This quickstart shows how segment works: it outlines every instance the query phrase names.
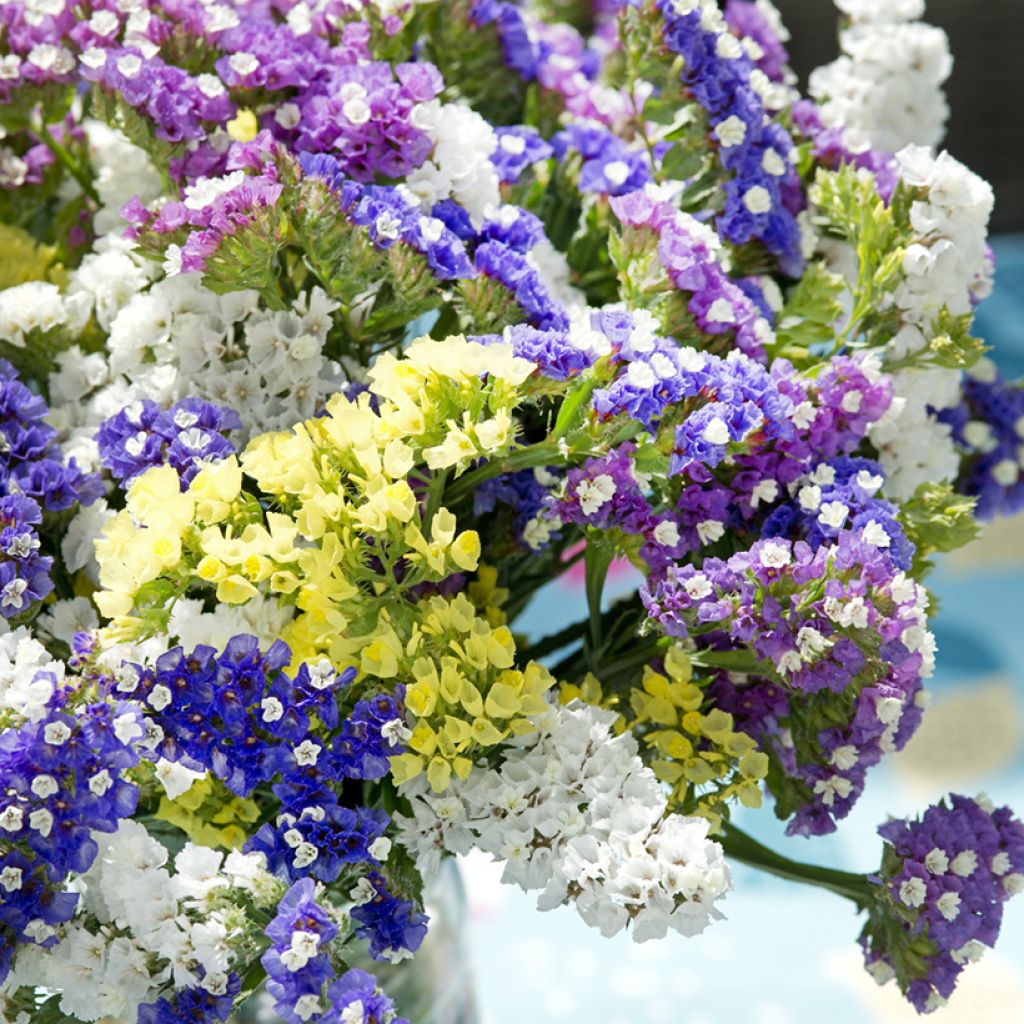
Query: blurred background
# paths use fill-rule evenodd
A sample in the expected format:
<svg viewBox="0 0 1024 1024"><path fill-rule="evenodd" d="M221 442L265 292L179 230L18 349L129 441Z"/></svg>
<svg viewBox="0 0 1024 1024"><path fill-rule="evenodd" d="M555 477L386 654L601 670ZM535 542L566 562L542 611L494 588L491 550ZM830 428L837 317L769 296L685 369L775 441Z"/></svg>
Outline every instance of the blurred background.
<svg viewBox="0 0 1024 1024"><path fill-rule="evenodd" d="M627 936L605 941L567 909L539 915L532 898L498 883L498 870L483 857L462 863L472 917L468 943L481 1004L481 1024L641 1024L902 1024L919 1018L893 987L878 988L864 970L856 940L861 925L850 904L828 893L737 868L725 920L694 941L675 936L638 947ZM901 816L921 810L947 791L987 794L1024 812L1024 517L993 524L976 543L946 559L931 583L940 603L932 623L940 648L931 713L908 748L874 770L865 794L836 836L786 840L769 807L742 815L738 824L791 857L862 872L878 867L881 845L874 829L890 814ZM1007 377L1024 377L1024 76L1021 71L1024 36L1024 0L929 0L927 19L948 31L957 64L947 90L952 111L947 149L993 183L997 198L994 228L998 265L996 293L981 308L975 333L987 340ZM927 1018L937 1024L1013 1024L1024 1020L1024 898L1009 903L999 948L967 971L949 1007ZM803 82L812 67L835 58L835 9L825 0L774 0L793 34L789 50ZM552 618L569 621L586 613L581 585L569 582L545 594L522 627L548 633Z"/></svg>

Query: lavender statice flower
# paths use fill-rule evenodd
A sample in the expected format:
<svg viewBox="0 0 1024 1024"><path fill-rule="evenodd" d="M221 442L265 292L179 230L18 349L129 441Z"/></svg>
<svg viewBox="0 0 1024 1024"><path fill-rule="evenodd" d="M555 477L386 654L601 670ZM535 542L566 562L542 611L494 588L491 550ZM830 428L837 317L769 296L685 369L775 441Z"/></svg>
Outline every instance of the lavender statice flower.
<svg viewBox="0 0 1024 1024"><path fill-rule="evenodd" d="M612 210L623 224L633 228L647 228L653 233L659 259L673 285L681 291L690 293L688 308L702 332L713 337L733 332L735 339L735 347L752 358L764 358L764 346L773 340L774 334L761 309L727 273L722 263L721 240L707 225L680 211L670 202L652 197L644 189L611 199Z"/></svg>
<svg viewBox="0 0 1024 1024"><path fill-rule="evenodd" d="M877 830L886 842L881 868L872 879L875 901L860 939L868 969L881 984L895 977L902 991L919 1012L930 1012L943 1005L954 989L965 966L981 957L986 947L993 947L1000 929L1004 905L1010 897L1024 891L1024 826L1007 807L996 809L983 795L975 799L954 795L928 809L919 820L892 819Z"/></svg>
<svg viewBox="0 0 1024 1024"><path fill-rule="evenodd" d="M725 185L726 204L717 224L725 237L739 245L756 238L776 257L784 274L799 277L804 264L796 215L802 202L802 191L793 162L794 144L786 130L767 116L766 101L758 89L755 74L761 74L719 16L718 23L706 26L701 8L680 14L673 0L657 0L665 21L663 40L670 50L684 58L683 85L710 118L712 131L720 145L720 158L723 168L734 175Z"/></svg>
<svg viewBox="0 0 1024 1024"><path fill-rule="evenodd" d="M165 411L149 399L138 401L101 423L96 436L102 462L124 486L153 466L169 464L179 473L183 491L205 464L222 460L238 450L226 435L241 428L241 420L235 411L194 398L177 401Z"/></svg>
<svg viewBox="0 0 1024 1024"><path fill-rule="evenodd" d="M757 68L772 81L787 84L794 84L795 77L789 68L789 56L785 46L790 36L773 4L768 0L727 0L724 16L729 29L740 39Z"/></svg>

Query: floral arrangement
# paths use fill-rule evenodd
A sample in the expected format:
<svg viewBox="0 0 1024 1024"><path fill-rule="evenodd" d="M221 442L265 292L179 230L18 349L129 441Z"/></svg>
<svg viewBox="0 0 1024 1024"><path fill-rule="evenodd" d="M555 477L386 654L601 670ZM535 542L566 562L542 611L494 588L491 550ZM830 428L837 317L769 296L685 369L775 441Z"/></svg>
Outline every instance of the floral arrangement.
<svg viewBox="0 0 1024 1024"><path fill-rule="evenodd" d="M0 7L0 616L0 1019L12 1024L73 1020L179 1024L221 1021L263 989L288 1024L388 1024L402 1012L361 964L413 955L429 930L422 889L444 858L480 848L545 909L567 904L607 936L628 928L636 941L699 933L721 915L733 860L834 890L867 916L861 939L868 970L927 1012L950 996L965 965L995 943L1004 902L1024 888L1024 825L1007 809L961 795L881 828L881 867L869 877L809 866L762 847L730 821L733 809L769 803L796 837L836 830L883 756L904 746L921 722L935 656L925 581L934 557L969 542L980 519L1024 506L1024 391L1000 377L971 332L972 310L991 288L990 187L936 146L945 120L946 37L921 22L924 0L840 0L842 55L798 94L781 21L769 0L447 0L223 0L9 0ZM581 565L589 616L545 636L523 636L516 622L537 591ZM631 596L603 600L609 569L618 559L637 573Z"/></svg>

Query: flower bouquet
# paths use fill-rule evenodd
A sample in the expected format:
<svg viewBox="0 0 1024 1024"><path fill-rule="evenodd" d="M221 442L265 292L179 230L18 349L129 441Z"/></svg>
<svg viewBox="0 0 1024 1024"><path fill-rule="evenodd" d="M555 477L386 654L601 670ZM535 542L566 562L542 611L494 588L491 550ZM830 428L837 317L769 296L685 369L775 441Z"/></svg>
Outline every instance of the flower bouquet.
<svg viewBox="0 0 1024 1024"><path fill-rule="evenodd" d="M732 809L769 803L795 837L831 832L852 808L871 768L919 727L935 655L924 582L935 556L969 542L979 520L1023 504L1024 391L1002 380L971 331L972 311L991 285L990 187L934 145L941 138L949 58L943 34L919 22L924 0L842 0L842 55L797 92L779 16L768 0L535 0L305 0L7 0L0 8L0 614L0 1019L10 1024L92 1021L191 1024L225 1021L257 992L290 1024L388 1024L404 1012L360 964L414 955L429 929L422 888L447 857L482 849L545 910L567 904L607 936L627 928L637 942L699 933L722 915L732 860L832 890L862 911L866 967L926 1012L949 997L963 968L995 942L1005 901L1024 887L1024 827L1009 810L960 795L882 828L881 866L869 877L806 865L763 847L731 823ZM589 614L527 637L516 623L539 589L580 566ZM632 594L613 602L603 594L611 566L625 562L637 576Z"/></svg>

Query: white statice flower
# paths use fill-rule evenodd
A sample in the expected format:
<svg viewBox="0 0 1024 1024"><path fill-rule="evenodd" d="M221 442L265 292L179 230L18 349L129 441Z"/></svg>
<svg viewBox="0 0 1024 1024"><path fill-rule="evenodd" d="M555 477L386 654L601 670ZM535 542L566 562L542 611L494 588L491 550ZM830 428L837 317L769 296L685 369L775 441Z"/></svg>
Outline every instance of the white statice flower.
<svg viewBox="0 0 1024 1024"><path fill-rule="evenodd" d="M153 264L134 253L134 243L112 232L98 239L93 249L69 275L66 296L84 302L87 310L91 308L100 327L108 331L116 315L134 296L145 288L157 272Z"/></svg>
<svg viewBox="0 0 1024 1024"><path fill-rule="evenodd" d="M0 291L0 340L19 348L25 345L26 335L33 331L44 333L60 327L73 334L80 330L88 319L89 303L84 297L72 295L64 296L56 285L40 281L30 281Z"/></svg>
<svg viewBox="0 0 1024 1024"><path fill-rule="evenodd" d="M809 95L818 102L824 124L844 129L846 142L855 149L871 148L892 153L909 144L936 145L943 139L949 110L942 87L953 69L946 32L914 19L924 13L921 0L838 0L839 7L851 16L852 24L840 33L841 54L835 61L812 72L809 81Z"/></svg>
<svg viewBox="0 0 1024 1024"><path fill-rule="evenodd" d="M76 597L71 599L59 600L48 606L36 621L36 626L40 632L70 645L72 639L76 633L89 631L98 627L99 621L94 605L86 597Z"/></svg>
<svg viewBox="0 0 1024 1024"><path fill-rule="evenodd" d="M539 906L543 911L571 901L585 921L610 936L630 925L636 942L661 937L670 929L694 936L720 914L714 904L729 890L729 876L720 846L708 838L708 821L666 814L666 797L654 774L640 761L632 734L613 736L614 713L578 703L553 708L535 720L539 732L508 752L502 765L494 771L474 773L465 781L455 780L443 794L433 794L421 777L403 788L411 803L412 816L397 816L400 840L429 874L445 852L463 854L476 847L504 862L502 880L528 890L540 890Z"/></svg>
<svg viewBox="0 0 1024 1024"><path fill-rule="evenodd" d="M212 611L205 611L202 602L194 599L178 599L171 612L167 629L169 637L189 651L200 645L208 645L221 650L232 637L242 634L255 635L263 646L268 646L280 637L285 627L294 614L294 609L280 606L277 601L257 596L244 605L230 605L220 604Z"/></svg>
<svg viewBox="0 0 1024 1024"><path fill-rule="evenodd" d="M121 132L98 120L88 118L84 123L94 175L94 184L101 206L93 221L94 230L100 235L122 230L125 225L120 212L126 203L136 197L145 205L158 199L163 191L160 177L144 150L130 142Z"/></svg>
<svg viewBox="0 0 1024 1024"><path fill-rule="evenodd" d="M45 716L47 703L53 695L56 685L63 681L65 669L62 662L53 660L43 645L31 635L27 627L21 627L0 633L0 710L10 711L31 721L37 721Z"/></svg>
<svg viewBox="0 0 1024 1024"><path fill-rule="evenodd" d="M98 583L99 577L99 568L95 555L95 542L101 536L106 525L113 514L105 500L100 499L76 512L66 529L61 541L61 550L65 566L71 572L85 571L89 578Z"/></svg>
<svg viewBox="0 0 1024 1024"><path fill-rule="evenodd" d="M442 199L454 198L466 209L475 225L480 226L488 207L500 206L499 181L491 157L497 147L497 136L488 122L480 115L467 106L456 103L444 104L434 100L419 105L413 112L412 122L430 138L434 145L430 158L409 174L401 190L427 212Z"/></svg>

